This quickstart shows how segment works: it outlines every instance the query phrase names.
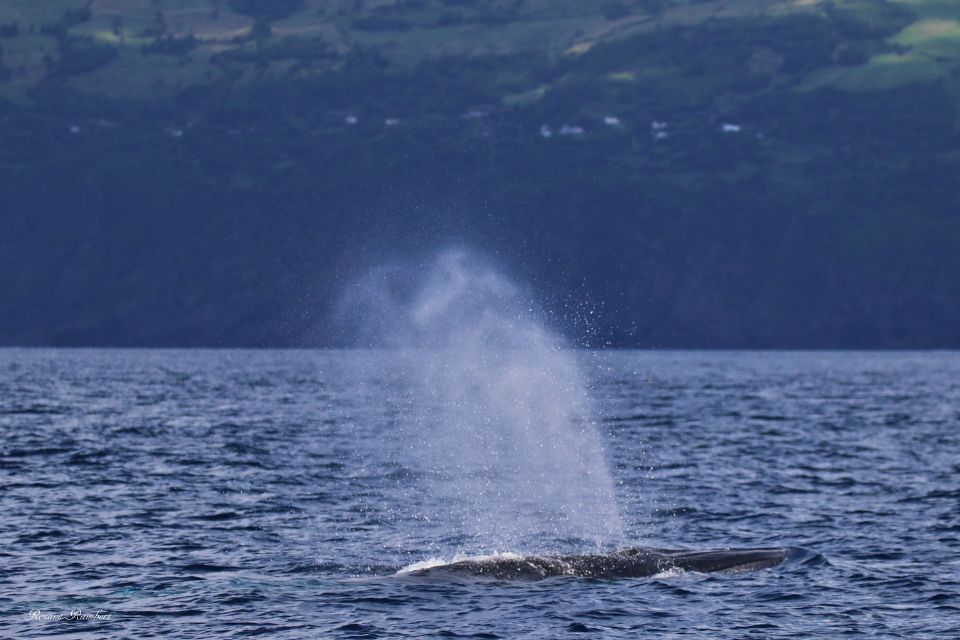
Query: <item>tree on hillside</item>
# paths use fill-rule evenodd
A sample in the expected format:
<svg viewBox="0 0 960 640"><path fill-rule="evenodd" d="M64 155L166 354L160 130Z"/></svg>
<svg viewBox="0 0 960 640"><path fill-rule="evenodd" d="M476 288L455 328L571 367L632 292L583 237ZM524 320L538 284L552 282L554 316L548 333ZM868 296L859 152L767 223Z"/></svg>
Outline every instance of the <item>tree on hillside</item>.
<svg viewBox="0 0 960 640"><path fill-rule="evenodd" d="M257 20L270 21L284 18L299 10L303 4L303 0L229 0L229 6L235 12L249 16Z"/></svg>

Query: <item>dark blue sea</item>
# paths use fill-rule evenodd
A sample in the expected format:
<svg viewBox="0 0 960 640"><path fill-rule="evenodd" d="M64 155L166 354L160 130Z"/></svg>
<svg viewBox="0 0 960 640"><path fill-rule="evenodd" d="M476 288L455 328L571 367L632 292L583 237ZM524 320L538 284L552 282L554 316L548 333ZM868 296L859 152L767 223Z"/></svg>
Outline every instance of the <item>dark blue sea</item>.
<svg viewBox="0 0 960 640"><path fill-rule="evenodd" d="M466 638L663 637L667 638L960 637L960 353L567 352L562 362L575 362L584 399L566 431L542 433L510 423L537 424L567 392L550 388L551 363L455 370L427 391L410 355L385 351L7 350L0 359L0 638ZM782 566L733 574L667 573L649 578L603 580L563 576L535 582L413 577L401 572L412 565L494 553L526 554L612 548L626 544L691 550L775 546L794 550ZM609 505L581 501L573 514L567 496L577 495L580 471L563 461L582 455L579 437L599 441L606 472L593 471L583 486L609 491ZM557 501L553 511L524 503L519 494ZM485 402L463 406L478 388ZM536 474L522 474L528 459Z"/></svg>

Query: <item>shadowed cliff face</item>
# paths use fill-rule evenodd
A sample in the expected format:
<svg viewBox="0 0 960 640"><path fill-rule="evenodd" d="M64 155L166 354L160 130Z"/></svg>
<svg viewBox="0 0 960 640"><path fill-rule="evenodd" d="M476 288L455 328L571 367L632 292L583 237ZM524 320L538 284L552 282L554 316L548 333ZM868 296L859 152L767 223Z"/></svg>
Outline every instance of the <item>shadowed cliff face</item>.
<svg viewBox="0 0 960 640"><path fill-rule="evenodd" d="M445 163L374 143L384 154L360 152L347 144L305 155L276 175L270 161L286 147L278 141L194 141L175 148L173 140L127 147L122 135L95 142L43 141L45 151L25 166L3 168L4 201L0 227L0 335L6 344L197 345L340 345L343 336L331 321L335 302L358 273L392 258L431 259L434 247L465 239L499 258L540 293L557 326L577 340L597 344L698 347L906 347L957 346L960 314L957 217L940 208L953 196L935 190L915 192L909 179L886 169L860 184L841 174L875 164L872 157L824 160L833 172L807 178L804 191L767 174L735 186L716 180L682 187L666 184L671 175L640 172L621 181L609 179L605 158L582 158L579 146L546 151L512 146L513 155L472 148L445 156ZM258 170L265 173L243 189L235 185ZM392 165L393 158L406 158L407 166Z"/></svg>
<svg viewBox="0 0 960 640"><path fill-rule="evenodd" d="M627 15L566 16L581 32L558 28L521 51L512 46L451 51L429 44L446 30L430 1L399 15L324 14L317 22L347 20L355 40L329 50L305 46L318 40L282 31L317 8L311 3L284 3L288 17L246 15L247 3L229 3L216 23L269 26L255 38L229 42L230 55L211 61L200 55L212 41L189 48L171 22L141 52L122 48L108 56L100 10L53 16L46 31L0 21L3 70L0 105L0 341L6 344L125 345L332 345L346 342L332 319L341 291L371 266L395 259L430 260L440 246L461 242L493 255L541 294L556 326L582 344L663 347L960 347L960 209L957 86L949 47L940 41L934 69L889 59L934 46L923 27L955 20L932 5L856 1L777 14L734 12L709 21L707 8L665 3L658 29L644 20L659 9L627 6ZM549 20L520 2L517 16L482 14L480 3L459 9L466 24L507 33ZM200 72L171 89L158 69L189 71L202 62L219 69L208 78ZM49 68L33 67L25 46L52 46ZM149 99L124 90L136 82L168 88ZM147 29L156 16L135 15L127 22Z"/></svg>

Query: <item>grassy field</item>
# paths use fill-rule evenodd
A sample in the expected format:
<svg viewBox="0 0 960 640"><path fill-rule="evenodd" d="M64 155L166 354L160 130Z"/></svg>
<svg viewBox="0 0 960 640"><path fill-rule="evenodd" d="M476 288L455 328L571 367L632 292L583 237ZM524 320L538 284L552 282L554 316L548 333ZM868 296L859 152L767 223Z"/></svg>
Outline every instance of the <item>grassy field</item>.
<svg viewBox="0 0 960 640"><path fill-rule="evenodd" d="M59 104L69 95L169 103L193 88L257 93L259 87L284 87L288 93L318 91L329 95L316 103L329 122L309 125L322 128L358 109L371 117L450 121L475 105L528 112L528 119L585 124L611 114L631 114L640 121L697 108L696 126L703 126L703 112L734 113L765 94L835 88L853 92L894 90L911 84L939 82L960 106L960 2L937 0L509 0L270 0L275 12L263 15L252 0L53 0L43 3L13 0L0 5L0 98L28 106L40 95ZM329 89L303 89L319 77Z"/></svg>
<svg viewBox="0 0 960 640"><path fill-rule="evenodd" d="M848 69L825 69L812 74L806 84L807 89L830 86L851 90L878 90L919 82L929 82L943 79L955 85L960 64L960 3L947 0L891 0L891 4L903 7L915 13L917 19L887 40L892 50L876 54L865 65Z"/></svg>
<svg viewBox="0 0 960 640"><path fill-rule="evenodd" d="M836 86L849 89L875 89L951 76L960 61L960 3L943 0L764 0L484 0L451 2L447 0L306 0L291 4L289 14L256 15L242 0L48 0L8 0L0 4L0 44L2 48L0 96L26 101L32 88L51 78L85 93L146 99L171 96L187 87L229 81L233 83L315 76L336 67L351 51L376 51L396 69L409 69L426 60L449 56L468 57L501 56L527 52L559 58L584 54L598 44L671 28L694 28L727 19L767 18L797 14L823 15L837 7L859 12L867 20L885 4L913 10L917 19L886 41L890 50L875 52L862 66L827 65L809 72L804 87ZM649 73L624 59L623 68L606 70L638 82ZM60 59L88 55L95 46L101 58L79 66ZM534 90L543 83L533 82L526 90Z"/></svg>

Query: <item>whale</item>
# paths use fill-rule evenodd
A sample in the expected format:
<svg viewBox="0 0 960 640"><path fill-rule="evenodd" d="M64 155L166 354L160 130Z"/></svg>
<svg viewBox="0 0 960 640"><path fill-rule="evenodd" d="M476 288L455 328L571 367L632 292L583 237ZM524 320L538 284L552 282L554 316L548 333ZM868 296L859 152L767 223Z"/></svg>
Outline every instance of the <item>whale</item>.
<svg viewBox="0 0 960 640"><path fill-rule="evenodd" d="M522 556L512 554L471 558L409 570L405 575L416 577L476 577L509 581L535 581L555 577L574 577L598 579L643 578L675 571L706 573L736 573L771 568L782 564L789 556L789 548L718 549L701 551L678 550L638 547L630 547L603 554L537 555Z"/></svg>

